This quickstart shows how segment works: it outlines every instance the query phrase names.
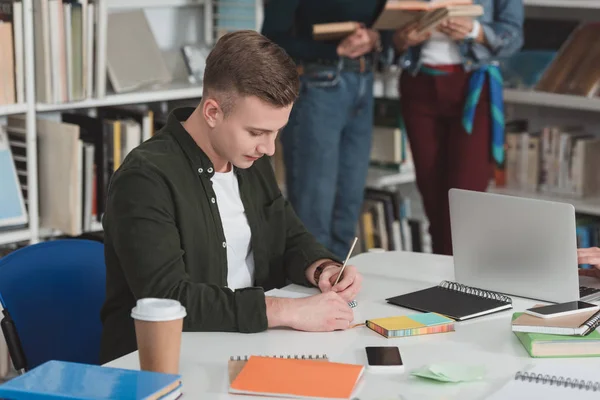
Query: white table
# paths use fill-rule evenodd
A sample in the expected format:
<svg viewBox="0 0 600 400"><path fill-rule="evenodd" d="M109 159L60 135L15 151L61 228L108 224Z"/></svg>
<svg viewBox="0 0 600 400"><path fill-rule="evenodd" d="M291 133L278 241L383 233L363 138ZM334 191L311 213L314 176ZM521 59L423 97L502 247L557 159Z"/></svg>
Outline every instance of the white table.
<svg viewBox="0 0 600 400"><path fill-rule="evenodd" d="M224 333L183 333L180 368L183 379L184 399L243 399L247 397L228 394L227 360L233 355L327 354L331 361L366 364L364 346L398 345L407 371L402 375L372 374L365 370L365 375L355 394L361 400L376 399L481 399L493 392L514 376L515 372L531 363L567 363L600 369L600 358L576 359L532 359L511 331L510 323L512 312L521 311L539 302L513 297L513 310L503 312L458 323L455 332L405 338L387 339L364 327L328 333L311 333L280 329L254 334ZM362 322L366 319L415 313L414 311L387 304L385 298L432 286L445 279L452 280L454 276L452 257L406 252L362 253L349 261L357 266L365 278L362 291L357 298L358 304L354 319ZM410 376L410 371L425 365L440 362L453 362L484 365L488 371L484 381L455 384L440 384ZM110 363L106 366L139 370L138 354L134 352ZM310 293L312 289L291 285L286 290Z"/></svg>

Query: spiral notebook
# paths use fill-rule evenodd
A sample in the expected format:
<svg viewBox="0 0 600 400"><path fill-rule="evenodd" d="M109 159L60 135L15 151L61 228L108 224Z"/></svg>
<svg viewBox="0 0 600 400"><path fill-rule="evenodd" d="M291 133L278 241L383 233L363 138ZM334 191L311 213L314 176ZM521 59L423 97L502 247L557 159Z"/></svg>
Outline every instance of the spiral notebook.
<svg viewBox="0 0 600 400"><path fill-rule="evenodd" d="M529 400L533 399L556 400L588 400L600 398L600 379L597 369L591 368L582 368L563 365L541 365L526 371L518 371L512 379L499 390L485 400Z"/></svg>
<svg viewBox="0 0 600 400"><path fill-rule="evenodd" d="M439 285L422 290L386 299L388 303L418 311L438 313L458 321L461 321L505 310L512 308L512 299L507 296L494 292L471 287L454 282L446 281L442 281Z"/></svg>
<svg viewBox="0 0 600 400"><path fill-rule="evenodd" d="M600 324L600 311L593 310L584 313L580 313L552 318L541 318L526 314L519 314L512 322L512 328L513 332L537 333L559 335L571 335L584 336L589 334L597 328ZM539 304L534 307L539 307Z"/></svg>
<svg viewBox="0 0 600 400"><path fill-rule="evenodd" d="M245 355L246 356L231 356L228 362L228 370L230 383L232 383L239 374L240 372L248 362L249 356ZM298 359L304 359L320 361L329 361L327 355L287 355L271 356L275 358Z"/></svg>
<svg viewBox="0 0 600 400"><path fill-rule="evenodd" d="M326 362L321 359L276 357L250 356L229 387L229 393L240 394L293 398L350 399L364 370L364 366L360 365Z"/></svg>

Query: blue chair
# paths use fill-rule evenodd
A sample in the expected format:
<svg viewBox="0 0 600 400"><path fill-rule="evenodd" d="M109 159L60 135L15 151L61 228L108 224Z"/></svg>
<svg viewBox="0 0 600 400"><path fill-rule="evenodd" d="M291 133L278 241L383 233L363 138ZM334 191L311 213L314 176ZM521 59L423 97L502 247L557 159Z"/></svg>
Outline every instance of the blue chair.
<svg viewBox="0 0 600 400"><path fill-rule="evenodd" d="M3 299L3 307L9 312L16 327L27 361L27 369L31 369L49 360L57 360L95 364L99 364L100 341L102 326L100 319L100 311L105 298L105 286L106 276L103 244L97 241L76 239L66 239L39 243L19 249L0 259L0 299Z"/></svg>

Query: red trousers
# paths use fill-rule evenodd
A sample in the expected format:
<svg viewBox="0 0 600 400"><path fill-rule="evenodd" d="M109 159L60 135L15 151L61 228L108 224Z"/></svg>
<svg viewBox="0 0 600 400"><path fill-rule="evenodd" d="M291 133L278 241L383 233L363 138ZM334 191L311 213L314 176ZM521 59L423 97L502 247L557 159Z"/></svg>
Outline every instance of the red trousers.
<svg viewBox="0 0 600 400"><path fill-rule="evenodd" d="M493 174L493 166L490 148L490 138L491 134L489 89L487 83L483 88L478 106L476 110L472 133L468 134L463 127L462 122L463 108L467 93L470 74L461 69L447 75L433 76L420 73L414 77L406 72L401 75L400 84L402 111L407 135L413 156L416 174L416 182L422 198L425 212L430 224L429 230L432 240L432 251L437 254L452 255L452 247L448 194L449 189L456 188L479 191L485 191Z"/></svg>

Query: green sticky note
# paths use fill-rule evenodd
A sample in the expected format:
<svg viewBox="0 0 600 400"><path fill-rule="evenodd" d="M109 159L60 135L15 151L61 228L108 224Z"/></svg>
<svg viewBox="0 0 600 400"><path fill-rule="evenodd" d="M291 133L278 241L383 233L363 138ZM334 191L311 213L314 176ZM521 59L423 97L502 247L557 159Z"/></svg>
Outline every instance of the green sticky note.
<svg viewBox="0 0 600 400"><path fill-rule="evenodd" d="M433 364L412 372L412 375L424 378L445 382L454 382L452 383L474 381L482 379L485 377L486 371L483 366L475 365L466 365L450 363L443 364Z"/></svg>

